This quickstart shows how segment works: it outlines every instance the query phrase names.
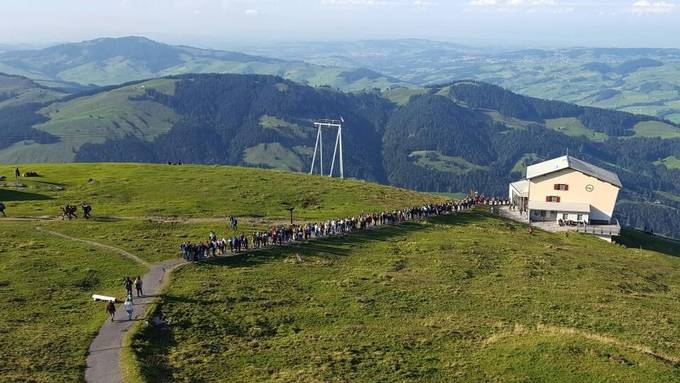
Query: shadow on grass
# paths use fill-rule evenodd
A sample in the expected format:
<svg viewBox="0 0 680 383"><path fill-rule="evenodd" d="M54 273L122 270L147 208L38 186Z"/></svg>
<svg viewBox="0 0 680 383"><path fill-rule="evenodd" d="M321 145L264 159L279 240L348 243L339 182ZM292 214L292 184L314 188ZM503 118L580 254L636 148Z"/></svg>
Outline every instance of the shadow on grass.
<svg viewBox="0 0 680 383"><path fill-rule="evenodd" d="M649 250L680 258L680 241L657 236L633 229L622 229L620 237L614 237L615 242L629 248Z"/></svg>
<svg viewBox="0 0 680 383"><path fill-rule="evenodd" d="M123 221L123 219L118 217L102 216L93 216L88 220L96 222L103 222L108 223L115 222L119 222Z"/></svg>
<svg viewBox="0 0 680 383"><path fill-rule="evenodd" d="M0 189L0 200L5 202L10 201L29 201L46 200L50 200L54 198L41 194L26 192L15 190L4 189Z"/></svg>

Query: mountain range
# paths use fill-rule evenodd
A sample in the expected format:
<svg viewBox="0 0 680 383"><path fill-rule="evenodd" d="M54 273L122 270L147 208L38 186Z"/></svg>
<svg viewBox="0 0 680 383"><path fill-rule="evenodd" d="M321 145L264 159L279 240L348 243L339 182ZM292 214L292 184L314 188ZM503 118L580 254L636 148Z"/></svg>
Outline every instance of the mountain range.
<svg viewBox="0 0 680 383"><path fill-rule="evenodd" d="M652 117L521 96L494 85L473 81L460 81L424 88L397 88L351 93L325 87L311 87L276 76L217 74L185 74L99 88L53 100L36 101L0 107L0 161L10 163L51 162L155 162L178 161L197 163L231 164L308 172L316 136L312 123L316 118L345 118L344 139L345 175L420 190L445 193L463 193L473 190L504 196L508 182L522 177L527 164L568 153L618 173L625 185L616 212L623 225L652 228L658 233L679 237L680 199L680 126ZM325 153L332 153L332 140L325 140ZM41 86L23 78L22 83L42 90ZM4 78L19 81L13 75Z"/></svg>
<svg viewBox="0 0 680 383"><path fill-rule="evenodd" d="M518 50L494 48L478 48L444 42L414 39L338 42L313 42L278 44L274 46L244 46L242 50L256 54L285 59L293 58L307 62L344 67L363 67L420 86L439 84L457 80L472 79L492 83L522 94L540 98L559 100L586 106L594 106L650 115L680 123L680 49L640 48L592 48L526 49Z"/></svg>
<svg viewBox="0 0 680 383"><path fill-rule="evenodd" d="M119 38L103 38L77 43L62 44L40 49L11 51L0 53L0 72L28 77L44 85L76 91L97 86L115 85L131 81L187 73L213 73L264 74L277 75L305 84L316 86L324 85L351 91L377 87L384 88L395 85L406 85L403 81L385 76L365 68L333 67L252 55L237 52L203 49L184 46L175 46L161 43L142 37L132 36Z"/></svg>

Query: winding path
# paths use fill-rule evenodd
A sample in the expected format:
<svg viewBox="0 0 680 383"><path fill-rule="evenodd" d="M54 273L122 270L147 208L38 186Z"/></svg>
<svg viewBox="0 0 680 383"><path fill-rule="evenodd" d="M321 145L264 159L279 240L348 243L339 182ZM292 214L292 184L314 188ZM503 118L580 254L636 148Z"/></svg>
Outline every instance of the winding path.
<svg viewBox="0 0 680 383"><path fill-rule="evenodd" d="M130 259L148 268L148 272L143 277L144 297L134 299L134 317L132 321L127 320L127 313L119 306L113 321L107 319L90 345L87 358L85 374L85 381L95 383L122 383L120 352L122 348L123 340L129 330L136 321L143 320L148 305L154 302L164 286L171 271L177 267L187 263L182 259L174 259L155 264L151 264L136 256L124 250L104 244L67 235L42 228L36 227L38 231L69 240L84 243L104 250L113 252Z"/></svg>

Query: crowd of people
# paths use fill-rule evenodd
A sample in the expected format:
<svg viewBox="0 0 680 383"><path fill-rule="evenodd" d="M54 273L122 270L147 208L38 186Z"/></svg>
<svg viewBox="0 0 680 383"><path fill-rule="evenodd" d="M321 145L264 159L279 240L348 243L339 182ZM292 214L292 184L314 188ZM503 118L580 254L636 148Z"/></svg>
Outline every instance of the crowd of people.
<svg viewBox="0 0 680 383"><path fill-rule="evenodd" d="M476 205L491 205L492 209L498 206L510 204L508 200L475 195L461 200L437 204L426 204L422 206L379 212L364 214L358 216L342 218L303 224L279 225L273 226L266 230L256 230L248 235L244 233L236 234L238 220L233 216L229 218L232 235L219 238L214 231L209 233L207 240L195 242L187 241L179 245L181 257L188 261L196 261L212 257L230 255L273 246L279 246L289 243L347 234L355 231L371 229L376 227L399 224L408 221L415 221L438 215L455 213L459 211L467 210Z"/></svg>

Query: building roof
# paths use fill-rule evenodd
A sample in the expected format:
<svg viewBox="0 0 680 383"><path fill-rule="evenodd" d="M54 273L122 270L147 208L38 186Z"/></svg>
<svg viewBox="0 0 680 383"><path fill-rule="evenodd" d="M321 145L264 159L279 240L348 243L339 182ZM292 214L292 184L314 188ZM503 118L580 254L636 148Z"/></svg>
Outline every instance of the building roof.
<svg viewBox="0 0 680 383"><path fill-rule="evenodd" d="M521 180L510 184L510 185L517 193L520 197L528 197L529 189L529 184L530 184L529 180L524 179L526 180Z"/></svg>
<svg viewBox="0 0 680 383"><path fill-rule="evenodd" d="M572 169L593 177L621 188L622 186L621 182L617 174L596 166L567 155L536 164L527 167L527 179L531 179L552 173L558 171L566 169Z"/></svg>
<svg viewBox="0 0 680 383"><path fill-rule="evenodd" d="M528 208L531 210L540 210L561 212L576 213L583 213L590 214L590 204L584 203L561 203L553 202L533 201L529 201Z"/></svg>

